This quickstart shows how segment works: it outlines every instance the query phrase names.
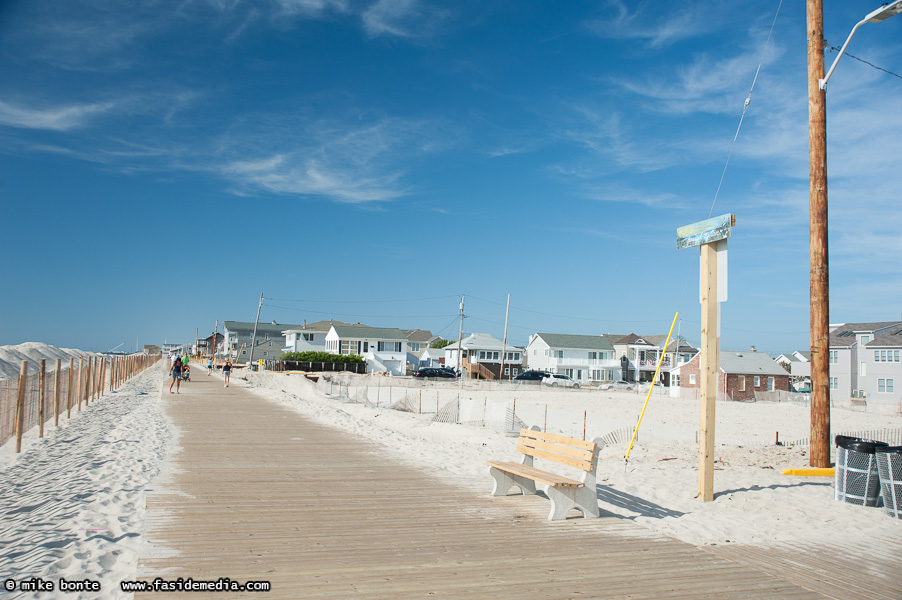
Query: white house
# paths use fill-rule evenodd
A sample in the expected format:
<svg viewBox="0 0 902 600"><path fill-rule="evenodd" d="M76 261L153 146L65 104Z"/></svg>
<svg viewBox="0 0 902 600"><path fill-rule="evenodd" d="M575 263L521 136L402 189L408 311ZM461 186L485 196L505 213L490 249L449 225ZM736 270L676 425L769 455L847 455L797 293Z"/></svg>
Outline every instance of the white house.
<svg viewBox="0 0 902 600"><path fill-rule="evenodd" d="M462 349L462 369L457 340L443 349L445 353L445 366L454 369L461 368L462 377L492 379L500 378L507 379L513 378L523 371L523 361L524 349L510 344L506 344L489 334L481 333L475 333L467 336L459 342ZM504 356L502 373L502 354Z"/></svg>
<svg viewBox="0 0 902 600"><path fill-rule="evenodd" d="M581 384L606 381L616 381L621 379L621 365L611 341L608 337L599 335L578 335L543 333L531 334L526 350L528 367L531 369L567 375Z"/></svg>
<svg viewBox="0 0 902 600"><path fill-rule="evenodd" d="M865 398L869 408L873 405L877 408L882 398L891 409L896 392L886 392L887 379L891 381L895 391L895 379L894 374L899 368L895 361L874 361L874 351L895 350L893 344L897 338L897 333L902 327L902 321L862 323L846 323L833 328L829 337L829 383L831 400L850 403L852 398L858 399ZM883 380L883 392L880 392L880 380ZM898 408L898 402L894 405Z"/></svg>
<svg viewBox="0 0 902 600"><path fill-rule="evenodd" d="M782 354L777 357L775 361L787 368L791 376L791 381L793 386L796 390L803 389L810 389L810 352L795 351L790 354Z"/></svg>
<svg viewBox="0 0 902 600"><path fill-rule="evenodd" d="M427 365L421 365L420 360L420 355L423 350L428 348L430 344L441 339L440 336L434 335L429 330L411 329L404 329L403 332L407 339L407 348L408 354L407 359L408 368L413 369Z"/></svg>
<svg viewBox="0 0 902 600"><path fill-rule="evenodd" d="M444 348L425 348L420 353L418 359L418 367L438 367L444 365L445 355Z"/></svg>
<svg viewBox="0 0 902 600"><path fill-rule="evenodd" d="M351 326L333 325L325 336L325 351L335 354L356 354L361 356L366 360L368 373L387 372L393 375L404 375L406 371L407 347L407 338L401 330L396 328L379 328L356 325Z"/></svg>
<svg viewBox="0 0 902 600"><path fill-rule="evenodd" d="M613 342L617 357L625 367L624 380L635 382L647 382L652 380L658 365L659 358L664 354L661 366L663 383L668 386L674 368L686 363L694 357L698 351L681 338L679 345L673 338L665 351L663 347L668 335L659 335L641 336L632 333Z"/></svg>
<svg viewBox="0 0 902 600"><path fill-rule="evenodd" d="M333 325L345 326L349 326L350 324L337 321L320 321L312 323L308 325L306 321L299 327L287 329L281 332L285 339L285 343L282 349L283 352L303 352L308 351L325 352L325 337ZM356 326L363 326L359 324Z"/></svg>
<svg viewBox="0 0 902 600"><path fill-rule="evenodd" d="M902 324L897 324L867 343L859 354L860 361L859 378L859 388L866 401L868 411L889 414L897 414L902 411Z"/></svg>

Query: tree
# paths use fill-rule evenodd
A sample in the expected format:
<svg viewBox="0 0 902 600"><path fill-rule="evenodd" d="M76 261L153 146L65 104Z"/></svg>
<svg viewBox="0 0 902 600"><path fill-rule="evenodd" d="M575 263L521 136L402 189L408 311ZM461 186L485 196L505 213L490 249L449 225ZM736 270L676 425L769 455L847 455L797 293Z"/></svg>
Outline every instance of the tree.
<svg viewBox="0 0 902 600"><path fill-rule="evenodd" d="M439 339L431 344L429 347L431 348L440 349L445 347L451 344L453 342L443 339Z"/></svg>

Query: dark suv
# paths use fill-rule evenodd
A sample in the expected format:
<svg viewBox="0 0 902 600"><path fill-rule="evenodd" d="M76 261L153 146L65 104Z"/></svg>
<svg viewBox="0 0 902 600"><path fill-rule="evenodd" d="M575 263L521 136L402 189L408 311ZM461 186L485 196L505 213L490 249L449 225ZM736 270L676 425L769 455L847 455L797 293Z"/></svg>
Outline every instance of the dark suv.
<svg viewBox="0 0 902 600"><path fill-rule="evenodd" d="M533 370L528 370L513 378L514 381L535 381L540 382L545 377L549 374L543 371Z"/></svg>

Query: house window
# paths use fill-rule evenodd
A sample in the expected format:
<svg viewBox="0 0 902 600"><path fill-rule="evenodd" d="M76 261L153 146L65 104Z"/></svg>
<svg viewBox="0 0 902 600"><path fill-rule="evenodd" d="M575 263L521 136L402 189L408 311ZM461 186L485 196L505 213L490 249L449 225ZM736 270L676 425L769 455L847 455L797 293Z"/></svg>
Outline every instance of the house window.
<svg viewBox="0 0 902 600"><path fill-rule="evenodd" d="M513 371L513 375L515 376L519 374L519 372L518 368L514 368Z"/></svg>
<svg viewBox="0 0 902 600"><path fill-rule="evenodd" d="M894 355L894 359L893 357L894 362L900 362L900 352L899 350L895 350L896 351L893 351Z"/></svg>
<svg viewBox="0 0 902 600"><path fill-rule="evenodd" d="M859 375L862 376L866 376L866 363L861 361L860 366Z"/></svg>
<svg viewBox="0 0 902 600"><path fill-rule="evenodd" d="M573 369L565 369L564 372L565 375L572 378L573 376Z"/></svg>
<svg viewBox="0 0 902 600"><path fill-rule="evenodd" d="M871 339L870 335L865 335L861 336L861 343L862 345L866 344L871 341Z"/></svg>
<svg viewBox="0 0 902 600"><path fill-rule="evenodd" d="M745 378L743 375L739 375L741 376L738 376L738 390L741 391L745 391Z"/></svg>
<svg viewBox="0 0 902 600"><path fill-rule="evenodd" d="M554 357L558 359L563 359L564 352L562 351L554 351Z"/></svg>
<svg viewBox="0 0 902 600"><path fill-rule="evenodd" d="M377 343L377 348L379 352L401 352L401 342L389 342L381 341Z"/></svg>
<svg viewBox="0 0 902 600"><path fill-rule="evenodd" d="M479 358L480 360L484 360L485 358L485 351L479 351Z"/></svg>
<svg viewBox="0 0 902 600"><path fill-rule="evenodd" d="M414 352L418 352L420 349L420 344L418 343L410 343L410 351Z"/></svg>
<svg viewBox="0 0 902 600"><path fill-rule="evenodd" d="M894 379L878 379L878 393L894 393Z"/></svg>
<svg viewBox="0 0 902 600"><path fill-rule="evenodd" d="M675 374L672 378L672 385L678 387L680 386L680 376Z"/></svg>
<svg viewBox="0 0 902 600"><path fill-rule="evenodd" d="M596 352L588 352L588 359L591 360L597 360L597 357L598 353Z"/></svg>
<svg viewBox="0 0 902 600"><path fill-rule="evenodd" d="M874 352L874 361L876 362L880 362L880 351L876 350Z"/></svg>
<svg viewBox="0 0 902 600"><path fill-rule="evenodd" d="M839 388L838 382L838 378L834 377L830 377L829 380L829 386L831 390L838 390Z"/></svg>
<svg viewBox="0 0 902 600"><path fill-rule="evenodd" d="M760 386L760 377L758 376L754 376L754 387L756 388Z"/></svg>
<svg viewBox="0 0 902 600"><path fill-rule="evenodd" d="M315 337L314 334L310 333L306 333L302 334L304 340L309 342L313 342Z"/></svg>
<svg viewBox="0 0 902 600"><path fill-rule="evenodd" d="M695 384L696 382L696 375L694 374L690 374L690 384Z"/></svg>
<svg viewBox="0 0 902 600"><path fill-rule="evenodd" d="M510 375L509 374L509 368L506 367L503 374L506 376Z"/></svg>
<svg viewBox="0 0 902 600"><path fill-rule="evenodd" d="M774 391L775 387L775 381L774 377L768 377L768 391Z"/></svg>
<svg viewBox="0 0 902 600"><path fill-rule="evenodd" d="M832 351L829 351L829 363L836 364L838 364L838 351L834 350L830 350Z"/></svg>

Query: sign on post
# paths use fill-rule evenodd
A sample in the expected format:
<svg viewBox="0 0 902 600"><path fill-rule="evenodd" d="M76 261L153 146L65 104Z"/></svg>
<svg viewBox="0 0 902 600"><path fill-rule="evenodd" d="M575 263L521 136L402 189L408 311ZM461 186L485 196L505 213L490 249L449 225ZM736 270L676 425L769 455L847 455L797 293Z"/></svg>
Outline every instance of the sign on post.
<svg viewBox="0 0 902 600"><path fill-rule="evenodd" d="M731 229L735 224L735 216L727 214L685 226L677 229L677 250L700 245L700 291L701 313L701 338L699 362L700 380L699 475L698 497L707 502L713 500L714 442L715 406L719 357L719 303L727 299L726 278L727 240L731 235Z"/></svg>

